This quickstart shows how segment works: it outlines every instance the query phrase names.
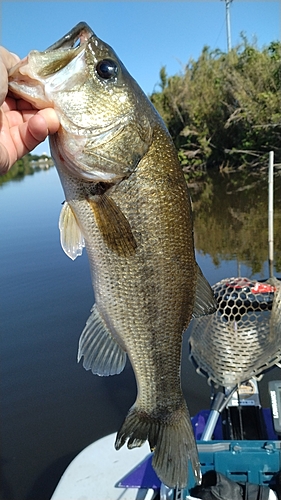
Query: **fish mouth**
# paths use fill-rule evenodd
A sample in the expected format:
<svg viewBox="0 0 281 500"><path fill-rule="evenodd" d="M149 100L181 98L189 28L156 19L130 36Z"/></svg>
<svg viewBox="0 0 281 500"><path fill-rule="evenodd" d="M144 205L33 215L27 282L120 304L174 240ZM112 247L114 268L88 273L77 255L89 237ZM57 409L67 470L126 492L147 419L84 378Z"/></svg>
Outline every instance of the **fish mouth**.
<svg viewBox="0 0 281 500"><path fill-rule="evenodd" d="M50 92L47 90L60 89L62 85L58 76L59 71L77 59L77 71L83 67L83 55L89 40L94 34L90 27L84 22L80 22L65 35L60 39L42 52L34 50L29 53L30 54L10 69L8 74L9 88L17 97L20 97L31 103L35 108L40 109L48 107L54 107ZM68 85L74 85L74 78L68 81ZM52 57L49 56L52 52Z"/></svg>
<svg viewBox="0 0 281 500"><path fill-rule="evenodd" d="M47 48L45 52L56 50L62 48L66 49L73 48L78 39L80 44L80 45L89 40L94 34L94 33L87 23L83 22L80 22L65 35L60 39L56 42Z"/></svg>

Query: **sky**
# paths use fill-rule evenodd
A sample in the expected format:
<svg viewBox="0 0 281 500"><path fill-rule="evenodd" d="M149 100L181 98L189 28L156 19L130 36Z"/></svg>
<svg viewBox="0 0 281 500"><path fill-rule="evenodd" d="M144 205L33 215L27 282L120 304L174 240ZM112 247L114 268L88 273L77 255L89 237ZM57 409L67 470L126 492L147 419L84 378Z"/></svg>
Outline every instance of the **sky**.
<svg viewBox="0 0 281 500"><path fill-rule="evenodd" d="M96 34L100 38L112 46L128 70L148 95L158 88L160 68L165 65L168 75L180 73L191 58L197 60L205 44L212 49L218 48L227 52L226 21L226 4L224 0L140 1L69 1L65 0L45 1L0 1L1 28L0 44L22 57L26 56L31 49L43 50L60 38L80 21L86 21ZM233 0L230 6L231 41L233 47L241 41L241 32L245 34L250 42L255 40L260 48L281 37L281 0ZM34 151L38 154L49 150L47 143L43 143Z"/></svg>

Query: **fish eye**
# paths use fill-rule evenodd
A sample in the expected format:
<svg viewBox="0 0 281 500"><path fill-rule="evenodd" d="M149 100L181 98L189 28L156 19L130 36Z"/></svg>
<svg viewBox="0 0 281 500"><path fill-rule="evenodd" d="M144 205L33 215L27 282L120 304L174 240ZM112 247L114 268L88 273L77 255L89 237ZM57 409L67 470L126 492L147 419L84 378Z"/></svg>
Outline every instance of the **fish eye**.
<svg viewBox="0 0 281 500"><path fill-rule="evenodd" d="M112 79L116 77L118 73L118 67L116 63L112 60L106 59L99 61L96 66L96 71L101 78L107 80Z"/></svg>

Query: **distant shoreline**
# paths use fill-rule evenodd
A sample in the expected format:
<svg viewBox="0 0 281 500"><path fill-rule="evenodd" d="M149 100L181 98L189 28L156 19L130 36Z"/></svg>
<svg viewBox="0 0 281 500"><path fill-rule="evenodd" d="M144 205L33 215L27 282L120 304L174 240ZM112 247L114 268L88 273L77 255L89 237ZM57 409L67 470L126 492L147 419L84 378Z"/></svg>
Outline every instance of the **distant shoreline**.
<svg viewBox="0 0 281 500"><path fill-rule="evenodd" d="M46 170L54 166L54 163L51 157L45 154L41 155L33 155L29 153L15 163L6 174L0 177L0 186L7 182L15 180L18 181L22 180L26 175L32 175L38 171Z"/></svg>

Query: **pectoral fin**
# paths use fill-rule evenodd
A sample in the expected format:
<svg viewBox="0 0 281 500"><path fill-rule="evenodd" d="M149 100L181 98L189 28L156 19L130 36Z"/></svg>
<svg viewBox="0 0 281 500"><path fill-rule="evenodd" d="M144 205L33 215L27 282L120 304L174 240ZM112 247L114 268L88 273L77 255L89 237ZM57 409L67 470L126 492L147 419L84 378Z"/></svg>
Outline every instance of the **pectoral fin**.
<svg viewBox="0 0 281 500"><path fill-rule="evenodd" d="M105 194L98 196L94 196L88 199L94 213L95 219L101 234L108 247L118 255L126 257L134 254L136 250L137 244L131 230L130 224L125 216L116 204L113 199Z"/></svg>
<svg viewBox="0 0 281 500"><path fill-rule="evenodd" d="M195 300L192 317L194 318L214 313L217 308L217 303L213 293L213 291L210 285L204 276L199 266L197 264L197 284L196 291Z"/></svg>
<svg viewBox="0 0 281 500"><path fill-rule="evenodd" d="M59 221L60 239L62 247L67 256L74 260L77 258L75 257L82 255L83 248L85 245L84 239L78 224L75 216L69 204L66 201L63 205L60 216Z"/></svg>
<svg viewBox="0 0 281 500"><path fill-rule="evenodd" d="M102 376L118 374L124 369L126 362L126 354L113 337L101 317L99 313L96 305L94 305L91 314L81 335L79 340L78 357L78 363L84 356L83 365L86 370L90 370L95 374Z"/></svg>

